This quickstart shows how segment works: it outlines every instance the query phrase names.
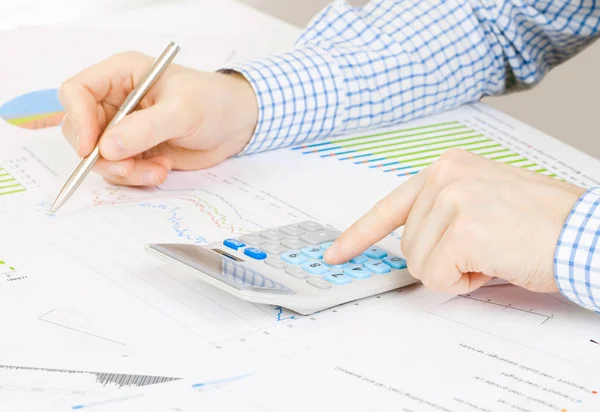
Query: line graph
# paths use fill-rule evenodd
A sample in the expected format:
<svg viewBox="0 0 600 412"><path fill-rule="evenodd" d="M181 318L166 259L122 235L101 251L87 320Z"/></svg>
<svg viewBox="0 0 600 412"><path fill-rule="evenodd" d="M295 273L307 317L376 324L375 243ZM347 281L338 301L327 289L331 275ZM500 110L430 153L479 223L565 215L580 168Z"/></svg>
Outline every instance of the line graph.
<svg viewBox="0 0 600 412"><path fill-rule="evenodd" d="M191 205L199 212L207 216L216 227L232 234L238 234L253 230L263 229L264 226L251 220L244 218L237 208L221 195L202 189L188 192L166 191L159 187L155 190L138 190L122 187L94 190L92 201L93 206L116 205L131 205L135 204L141 207L164 211L166 219L173 224L173 229L177 236L198 243L207 243L203 237L195 237L189 234L190 229L182 228L181 207L171 205L173 201L180 201ZM231 212L240 220L245 223L246 227L232 223ZM209 198L224 203L222 207L211 202ZM161 200L169 200L172 202L155 202Z"/></svg>
<svg viewBox="0 0 600 412"><path fill-rule="evenodd" d="M102 332L98 330L79 312L73 309L68 309L58 308L56 309L52 309L39 316L38 320L76 333L80 333L99 340L112 343L118 345L127 346L123 343L108 337L102 336Z"/></svg>
<svg viewBox="0 0 600 412"><path fill-rule="evenodd" d="M245 302L201 281L192 273L148 254L142 245L159 242L178 242L202 244L246 232L315 218L291 206L260 188L256 188L233 174L212 172L173 174L173 179L158 188L144 189L111 186L100 180L92 181L56 216L47 216L44 207L37 207L36 240L54 255L68 257L59 270L52 270L52 274L75 290L81 290L81 275L71 277L69 273L86 273L86 279L96 278L99 288L111 287L111 296L128 296L126 309L115 299L109 313L104 303L95 308L87 297L80 305L72 304L73 310L50 306L39 310L39 321L56 327L56 340L72 338L78 333L77 339L112 352L122 352L120 345L133 352L138 345L147 345L148 340L159 342L175 340L177 335L166 336L165 322L177 328L181 345L215 347L223 342L295 320L297 315L285 309ZM117 326L128 322L137 324L135 330ZM15 226L29 226L33 224L14 221ZM111 316L119 316L120 322L111 322ZM51 234L60 232L60 242ZM159 338L148 338L157 335L164 335Z"/></svg>
<svg viewBox="0 0 600 412"><path fill-rule="evenodd" d="M45 411L51 409L55 405L71 404L83 402L90 397L111 395L116 396L123 391L133 388L143 388L180 380L179 377L114 373L103 371L96 371L23 366L16 364L2 364L0 368L0 410L15 410L15 405L27 405L27 410Z"/></svg>
<svg viewBox="0 0 600 412"><path fill-rule="evenodd" d="M146 410L150 407L161 404L160 410L168 410L172 412L184 412L180 407L168 407L167 403L172 402L180 406L179 401L183 398L187 398L187 392L192 391L196 393L200 393L216 389L221 389L229 384L246 379L254 375L251 373L194 383L187 381L180 381L158 387L151 390L141 390L125 395L118 394L113 397L103 397L99 400L93 400L90 402L78 404L71 406L70 410L79 410L91 408L97 411L105 408L113 410L113 405L127 402L126 406L128 410Z"/></svg>
<svg viewBox="0 0 600 412"><path fill-rule="evenodd" d="M538 294L510 285L499 285L479 289L469 294L460 295L438 306L432 312L446 318L477 327L485 327L491 317L500 324L506 323L526 325L532 327L537 327L546 325L555 318L555 312L563 307L570 308L569 303L563 301L550 294Z"/></svg>
<svg viewBox="0 0 600 412"><path fill-rule="evenodd" d="M105 186L92 190L89 204L94 208L136 208L147 209L162 215L162 219L170 226L170 231L179 241L183 240L191 243L202 244L207 243L212 238L204 233L198 233L198 228L206 228L206 222L224 236L238 235L252 231L262 230L266 227L314 218L290 206L234 176L220 176L212 172L195 172L185 176L185 188L181 190L182 183L170 183L151 189ZM192 215L196 221L201 214L209 220L198 226L189 220ZM88 208L83 202L78 209ZM175 180L179 180L177 174ZM225 186L222 182L228 182Z"/></svg>
<svg viewBox="0 0 600 412"><path fill-rule="evenodd" d="M565 356L565 347L569 350L571 360L586 364L592 359L599 360L596 345L590 343L590 330L600 330L600 319L595 312L584 309L573 303L559 293L537 293L515 286L507 284L484 287L465 295L460 295L423 311L427 313L486 333L560 357ZM556 336L562 336L559 341Z"/></svg>
<svg viewBox="0 0 600 412"><path fill-rule="evenodd" d="M526 309L517 307L510 303L506 303L495 302L490 299L483 299L475 297L470 294L460 295L461 298L479 302L486 305L492 305L500 307L510 311L516 311L540 317L541 325L552 319L553 319L554 315L550 315L536 312L532 309Z"/></svg>
<svg viewBox="0 0 600 412"><path fill-rule="evenodd" d="M89 382L93 382L97 389L111 387L118 389L129 387L139 387L163 383L182 379L178 377L171 377L144 375L125 374L74 370L44 368L20 366L15 365L0 365L0 391L10 389L14 390L19 389L44 390L44 388L26 387L27 386L17 387L12 385L7 381L9 376L14 376L16 372L27 372L31 375L37 375L36 379L48 379L54 381L59 381L66 376L70 377L71 382L81 382L81 378L85 379ZM73 388L74 392L81 393L81 390ZM56 389L56 388L45 388L47 390Z"/></svg>
<svg viewBox="0 0 600 412"><path fill-rule="evenodd" d="M277 321L279 322L287 320L295 319L297 317L293 315L288 315L287 317L284 313L284 309L280 306L276 307L273 309L276 311Z"/></svg>
<svg viewBox="0 0 600 412"><path fill-rule="evenodd" d="M371 134L345 138L294 147L292 150L300 152L304 155L311 155L323 158L333 158L360 166L376 169L402 177L413 175L429 165L445 151L451 148L460 148L496 161L546 174L552 177L556 176L544 167L476 130L459 121L449 121Z"/></svg>

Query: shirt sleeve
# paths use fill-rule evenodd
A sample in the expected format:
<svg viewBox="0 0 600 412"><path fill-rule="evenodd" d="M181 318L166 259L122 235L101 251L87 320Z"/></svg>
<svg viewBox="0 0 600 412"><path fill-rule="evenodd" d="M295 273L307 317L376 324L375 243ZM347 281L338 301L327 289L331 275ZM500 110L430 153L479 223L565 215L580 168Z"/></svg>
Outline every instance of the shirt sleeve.
<svg viewBox="0 0 600 412"><path fill-rule="evenodd" d="M581 306L600 313L600 201L600 187L588 191L578 200L566 221L559 239L555 255L555 277L560 290L570 300Z"/></svg>
<svg viewBox="0 0 600 412"><path fill-rule="evenodd" d="M332 3L315 18L290 51L232 65L225 68L241 72L255 89L259 107L259 119L253 137L242 153L250 153L292 145L363 129L390 125L449 109L491 95L535 84L554 66L574 55L596 38L600 29L600 6L593 2L562 0L431 0L373 0L363 8L353 7L344 1L339 0Z"/></svg>

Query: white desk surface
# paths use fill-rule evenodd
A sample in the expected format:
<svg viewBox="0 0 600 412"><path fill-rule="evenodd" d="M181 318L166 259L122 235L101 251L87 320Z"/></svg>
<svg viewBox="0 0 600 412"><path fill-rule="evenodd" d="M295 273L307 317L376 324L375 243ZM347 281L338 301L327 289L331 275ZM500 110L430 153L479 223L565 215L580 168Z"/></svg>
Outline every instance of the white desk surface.
<svg viewBox="0 0 600 412"><path fill-rule="evenodd" d="M236 48L250 50L253 57L289 49L301 32L298 28L248 6L232 0L188 0L162 3L94 18L89 17L66 23L67 26L110 29L128 31L144 31L157 33L198 34L198 41L219 41L225 44L234 44Z"/></svg>

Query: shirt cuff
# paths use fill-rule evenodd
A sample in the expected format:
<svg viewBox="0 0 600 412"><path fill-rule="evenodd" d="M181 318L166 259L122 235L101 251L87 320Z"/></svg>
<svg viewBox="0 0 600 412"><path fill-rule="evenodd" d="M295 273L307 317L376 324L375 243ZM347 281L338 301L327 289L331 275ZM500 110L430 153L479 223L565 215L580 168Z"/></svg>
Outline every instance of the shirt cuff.
<svg viewBox="0 0 600 412"><path fill-rule="evenodd" d="M337 65L327 51L317 47L306 46L292 51L232 65L223 69L239 72L249 81L255 92L259 109L258 122L252 138L240 154L254 153L293 145L300 142L305 143L331 134L343 123L344 105L343 79Z"/></svg>
<svg viewBox="0 0 600 412"><path fill-rule="evenodd" d="M600 313L600 254L597 250L600 238L600 188L594 188L583 194L574 206L565 223L559 239L555 255L555 277L559 288L563 295L577 304L586 308Z"/></svg>

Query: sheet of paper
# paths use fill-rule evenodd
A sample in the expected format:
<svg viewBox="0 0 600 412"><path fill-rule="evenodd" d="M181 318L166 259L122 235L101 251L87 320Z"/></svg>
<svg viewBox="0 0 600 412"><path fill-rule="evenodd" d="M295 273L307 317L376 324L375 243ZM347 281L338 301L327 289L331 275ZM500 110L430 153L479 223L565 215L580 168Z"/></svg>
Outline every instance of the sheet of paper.
<svg viewBox="0 0 600 412"><path fill-rule="evenodd" d="M210 360L204 359L200 361L192 357L148 358L127 357L118 359L100 356L83 358L71 355L61 358L45 355L21 355L13 353L3 353L0 358L0 410L15 412L48 412L55 407L67 405L71 406L84 405L98 398L119 398L128 397L131 391L146 388L152 391L166 382L174 382L193 376L205 382L214 382L237 376L244 376L248 367L242 362L231 357L212 356Z"/></svg>
<svg viewBox="0 0 600 412"><path fill-rule="evenodd" d="M244 375L242 379L217 380L213 385L193 385L200 379L175 381L149 388L135 388L117 396L91 397L85 406L88 411L187 411L200 410L223 411L237 410L272 411L341 410L349 411L390 410L429 412L502 411L596 411L600 406L600 346L585 339L577 344L577 333L583 325L588 334L599 329L597 315L578 309L572 309L540 324L531 321L540 315L516 307L497 310L498 302L486 302L484 309L469 312L491 324L511 320L513 330L510 334L497 331L490 333L469 325L450 320L428 309L389 308L363 317L337 336L319 340L319 345L303 350L287 345L285 349L290 355L275 362L266 361L264 367ZM548 295L531 296L529 302L537 310L545 304L547 310L560 308L563 303ZM581 320L575 325L562 324L562 330L544 331L561 318ZM545 345L549 338L557 343L557 350L550 352ZM495 295L496 287L484 290ZM556 304L543 303L545 299L555 300ZM570 341L561 338L566 335L573 335ZM65 404L61 410L67 410L73 404ZM530 340L536 334L540 334L538 340ZM433 305L439 309L449 304ZM498 295L510 295L506 290Z"/></svg>
<svg viewBox="0 0 600 412"><path fill-rule="evenodd" d="M184 412L197 410L199 402L210 411L214 406L221 410L229 411L240 410L252 412L257 411L264 411L263 407L253 405L235 396L224 396L223 390L231 385L242 384L254 375L252 372L247 374L233 375L210 380L202 379L188 379L174 381L157 385L125 389L110 395L96 395L88 396L84 400L74 399L65 399L55 402L47 412L56 412L77 410L90 411L109 411L113 412L128 411L155 411Z"/></svg>
<svg viewBox="0 0 600 412"><path fill-rule="evenodd" d="M545 352L538 346L527 346L508 338L493 335L423 312L390 313L374 322L357 324L355 331L338 339L322 342L318 348L297 358L289 364L282 364L280 369L252 377L243 383L223 389L222 398L236 398L266 411L345 410L349 411L386 410L393 404L396 410L425 412L436 411L456 412L463 411L594 411L600 408L599 388L600 369L589 364L572 362L569 358L574 348L568 344L563 346L563 355L554 356ZM198 399L194 407L203 408L203 400ZM226 410L217 408L218 402L209 405L212 410ZM560 339L561 334L554 334L553 339ZM299 392L311 396L298 396Z"/></svg>

